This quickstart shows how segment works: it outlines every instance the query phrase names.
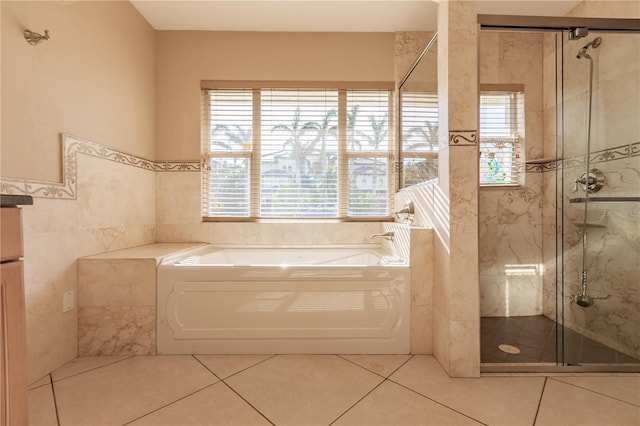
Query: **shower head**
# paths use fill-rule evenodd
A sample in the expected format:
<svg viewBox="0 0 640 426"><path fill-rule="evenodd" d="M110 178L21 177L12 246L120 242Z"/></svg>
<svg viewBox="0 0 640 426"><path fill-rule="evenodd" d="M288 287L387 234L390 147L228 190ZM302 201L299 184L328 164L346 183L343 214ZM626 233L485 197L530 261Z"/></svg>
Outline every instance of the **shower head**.
<svg viewBox="0 0 640 426"><path fill-rule="evenodd" d="M576 294L573 299L578 306L585 308L592 306L594 302L593 298L587 294L587 287L588 283L587 276L587 271L583 269L582 275L581 286L581 290L580 294Z"/></svg>
<svg viewBox="0 0 640 426"><path fill-rule="evenodd" d="M583 57L584 57L591 60L591 56L587 53L587 49L590 47L595 48L599 47L602 41L601 37L597 37L578 50L578 54L575 56L579 59Z"/></svg>
<svg viewBox="0 0 640 426"><path fill-rule="evenodd" d="M589 296L586 294L580 294L582 295L578 295L575 297L575 301L577 305L585 308L593 305L593 299Z"/></svg>

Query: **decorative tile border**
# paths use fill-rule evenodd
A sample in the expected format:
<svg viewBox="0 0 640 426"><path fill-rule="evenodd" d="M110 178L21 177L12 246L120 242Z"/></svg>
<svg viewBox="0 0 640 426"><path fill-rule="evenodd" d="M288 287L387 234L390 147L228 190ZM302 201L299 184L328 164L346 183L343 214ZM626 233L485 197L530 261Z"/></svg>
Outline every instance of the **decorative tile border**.
<svg viewBox="0 0 640 426"><path fill-rule="evenodd" d="M598 151L591 154L590 159L590 163L597 163L630 157L631 145L622 146L613 148L606 150Z"/></svg>
<svg viewBox="0 0 640 426"><path fill-rule="evenodd" d="M477 145L478 141L478 134L477 130L453 130L449 132L449 146L473 146Z"/></svg>
<svg viewBox="0 0 640 426"><path fill-rule="evenodd" d="M599 151L593 152L589 157L590 164L594 164L628 158L636 156L640 156L640 142L619 146ZM564 160L557 161L553 160L543 163L538 163L526 164L526 172L529 173L553 171L561 167L567 168L584 166L587 160L583 154L579 156L571 157Z"/></svg>
<svg viewBox="0 0 640 426"><path fill-rule="evenodd" d="M63 179L62 183L33 180L9 178L0 177L0 192L5 194L28 195L38 198L67 199L76 199L77 169L77 154L83 154L126 165L156 172L191 171L200 171L200 161L186 161L180 162L162 161L156 162L118 151L100 144L66 134L62 134L62 141L63 161L62 159Z"/></svg>
<svg viewBox="0 0 640 426"><path fill-rule="evenodd" d="M63 162L63 183L0 177L0 193L15 195L28 195L38 198L67 199L76 199L77 167L77 154L83 154L126 165L156 172L199 172L201 168L201 161L152 161L116 150L103 145L66 134L62 134ZM640 141L632 144L620 146L592 153L590 159L590 163L598 163L633 157L640 156ZM565 168L583 166L585 162L585 156L576 156L565 160L526 164L525 173L540 173L554 171L560 166ZM449 131L449 146L477 145L477 131Z"/></svg>
<svg viewBox="0 0 640 426"><path fill-rule="evenodd" d="M185 161L179 162L163 161L159 161L154 163L155 169L153 170L160 172L199 172L201 169L201 161Z"/></svg>

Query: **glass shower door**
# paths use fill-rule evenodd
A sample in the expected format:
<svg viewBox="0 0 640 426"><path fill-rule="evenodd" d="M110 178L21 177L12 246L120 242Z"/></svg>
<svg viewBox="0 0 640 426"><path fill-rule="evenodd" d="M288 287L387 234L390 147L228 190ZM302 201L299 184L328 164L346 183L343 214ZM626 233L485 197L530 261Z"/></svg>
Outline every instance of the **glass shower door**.
<svg viewBox="0 0 640 426"><path fill-rule="evenodd" d="M557 348L558 364L587 366L594 365L626 366L632 369L640 367L640 59L640 34L590 31L587 36L571 40L566 32L555 39L557 56L556 83L558 97L561 101L556 113L558 138L556 182L557 210L557 275L556 306L558 314Z"/></svg>

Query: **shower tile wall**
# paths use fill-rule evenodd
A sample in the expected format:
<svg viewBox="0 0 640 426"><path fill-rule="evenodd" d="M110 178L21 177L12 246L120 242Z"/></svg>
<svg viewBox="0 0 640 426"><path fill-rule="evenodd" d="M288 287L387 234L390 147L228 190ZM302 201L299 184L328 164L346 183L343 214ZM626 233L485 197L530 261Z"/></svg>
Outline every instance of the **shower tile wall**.
<svg viewBox="0 0 640 426"><path fill-rule="evenodd" d="M481 316L517 316L540 315L542 311L542 231L543 227L542 212L542 173L526 172L523 186L513 187L481 188L479 201L480 229L480 280ZM480 32L480 83L497 85L512 84L523 84L525 93L525 138L524 142L525 160L542 158L542 33Z"/></svg>
<svg viewBox="0 0 640 426"><path fill-rule="evenodd" d="M602 45L590 52L594 60L593 102L591 144L591 168L601 169L607 181L597 196L640 196L640 109L640 39L639 35L599 34L594 32L584 39L575 41L564 40L564 150L564 199L558 197L558 203L564 203L564 236L563 243L564 257L565 295L557 295L564 307L564 320L566 326L588 337L631 356L640 357L640 293L638 278L640 274L640 205L636 203L589 204L587 215L587 265L589 295L595 298L594 307L580 308L570 298L579 291L582 268L582 224L584 217L584 204L569 204L568 199L583 196L583 190L573 191L573 181L585 171L588 81L588 60L575 58L578 49L597 36L602 36ZM544 227L544 256L547 269L543 303L545 315L554 318L556 299L553 268L556 253L554 243L555 233L550 224ZM544 173L544 221L553 220L556 214L556 174L553 170ZM554 131L554 122L545 120L545 157L553 157L551 137ZM554 59L553 35L545 35L545 61ZM553 92L545 92L545 117L554 115ZM589 16L595 4L590 2L574 10L574 16ZM545 67L545 84L554 85L555 68ZM640 6L635 4L635 15L640 17ZM604 5L597 2L599 13L604 11ZM624 17L635 16L628 9Z"/></svg>

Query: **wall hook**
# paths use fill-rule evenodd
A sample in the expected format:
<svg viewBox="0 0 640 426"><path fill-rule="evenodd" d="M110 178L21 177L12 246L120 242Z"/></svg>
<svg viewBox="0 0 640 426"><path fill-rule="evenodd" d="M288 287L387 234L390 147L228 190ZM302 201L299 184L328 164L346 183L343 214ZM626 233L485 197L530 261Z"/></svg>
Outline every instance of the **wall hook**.
<svg viewBox="0 0 640 426"><path fill-rule="evenodd" d="M28 30L24 30L24 35L25 39L28 43L32 45L36 45L42 42L42 41L49 40L50 38L49 31L45 29L44 35L42 35L38 33L33 32L27 29Z"/></svg>

